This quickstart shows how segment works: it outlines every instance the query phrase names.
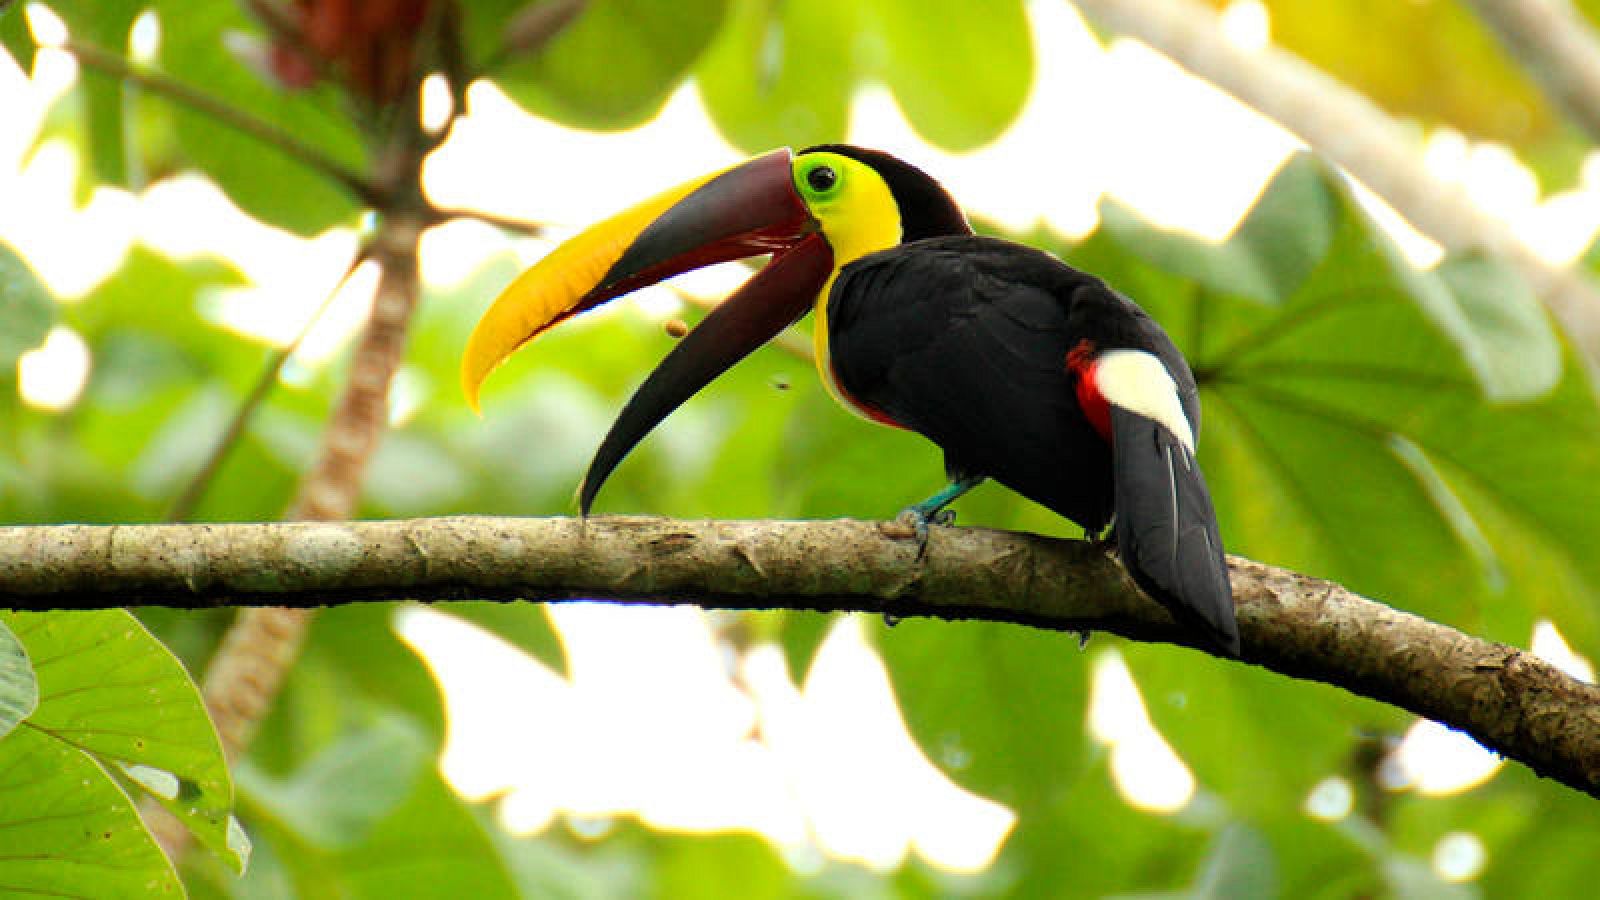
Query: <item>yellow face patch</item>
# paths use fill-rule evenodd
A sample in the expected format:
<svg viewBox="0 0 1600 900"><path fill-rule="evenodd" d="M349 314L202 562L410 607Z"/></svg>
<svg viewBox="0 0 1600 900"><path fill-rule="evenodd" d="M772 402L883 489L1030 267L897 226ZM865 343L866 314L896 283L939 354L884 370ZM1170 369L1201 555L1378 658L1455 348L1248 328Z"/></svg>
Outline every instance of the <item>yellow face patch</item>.
<svg viewBox="0 0 1600 900"><path fill-rule="evenodd" d="M901 241L902 228L898 206L885 180L868 165L843 155L827 152L815 152L799 155L793 163L795 184L811 213L817 220L834 253L836 264L839 268L867 254L897 245Z"/></svg>

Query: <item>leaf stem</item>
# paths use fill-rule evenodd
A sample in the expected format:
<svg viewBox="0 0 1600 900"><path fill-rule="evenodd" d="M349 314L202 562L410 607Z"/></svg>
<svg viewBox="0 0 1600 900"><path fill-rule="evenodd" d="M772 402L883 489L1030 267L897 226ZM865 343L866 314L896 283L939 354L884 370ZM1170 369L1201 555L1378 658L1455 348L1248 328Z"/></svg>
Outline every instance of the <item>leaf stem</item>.
<svg viewBox="0 0 1600 900"><path fill-rule="evenodd" d="M204 463L191 478L181 493L173 502L166 516L167 521L175 523L189 523L195 507L213 482L223 463L239 442L253 417L268 397L288 359L296 352L316 324L325 314L340 291L363 262L370 258L371 248L368 244L360 247L346 269L319 305L306 320L297 334L286 344L274 350L250 391L220 436Z"/></svg>
<svg viewBox="0 0 1600 900"><path fill-rule="evenodd" d="M119 56L87 43L69 39L62 48L73 55L82 65L134 85L207 116L218 122L257 139L336 182L367 205L381 207L385 205L385 193L361 173L345 166L318 149L300 140L285 130L231 106L218 98L169 77L137 70Z"/></svg>

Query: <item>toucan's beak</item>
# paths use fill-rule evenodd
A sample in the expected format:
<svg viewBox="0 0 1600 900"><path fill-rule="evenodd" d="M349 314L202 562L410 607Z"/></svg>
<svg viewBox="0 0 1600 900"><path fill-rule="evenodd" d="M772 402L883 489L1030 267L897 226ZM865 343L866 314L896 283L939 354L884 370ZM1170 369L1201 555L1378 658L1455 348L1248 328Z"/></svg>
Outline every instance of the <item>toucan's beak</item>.
<svg viewBox="0 0 1600 900"><path fill-rule="evenodd" d="M562 245L514 281L494 302L471 335L462 363L462 382L469 404L477 410L479 387L491 371L518 348L565 318L677 274L711 264L769 252L774 256L769 264L703 320L699 326L677 344L629 401L594 458L579 495L586 515L601 484L619 462L654 426L710 381L804 315L833 271L832 253L792 182L790 151L781 149L675 188L586 230Z"/></svg>

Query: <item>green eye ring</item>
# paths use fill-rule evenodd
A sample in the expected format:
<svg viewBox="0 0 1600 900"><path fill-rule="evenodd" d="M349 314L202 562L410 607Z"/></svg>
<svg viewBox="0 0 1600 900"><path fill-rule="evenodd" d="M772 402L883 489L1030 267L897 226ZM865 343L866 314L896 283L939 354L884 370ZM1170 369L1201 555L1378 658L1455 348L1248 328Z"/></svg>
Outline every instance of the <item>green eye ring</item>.
<svg viewBox="0 0 1600 900"><path fill-rule="evenodd" d="M824 195L835 189L840 180L837 171L831 166L824 163L812 167L805 175L807 186L814 192L820 195Z"/></svg>

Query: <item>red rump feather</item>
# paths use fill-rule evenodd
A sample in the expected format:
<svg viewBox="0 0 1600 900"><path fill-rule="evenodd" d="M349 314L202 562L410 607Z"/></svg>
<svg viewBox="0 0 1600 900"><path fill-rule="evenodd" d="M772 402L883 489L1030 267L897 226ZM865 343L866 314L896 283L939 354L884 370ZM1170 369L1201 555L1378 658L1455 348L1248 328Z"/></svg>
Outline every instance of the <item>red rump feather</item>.
<svg viewBox="0 0 1600 900"><path fill-rule="evenodd" d="M1098 386L1096 378L1097 366L1094 356L1096 348L1092 341L1085 339L1079 341L1067 355L1066 362L1068 369L1077 376L1076 394L1080 407L1095 430L1109 443L1112 441L1109 405Z"/></svg>

